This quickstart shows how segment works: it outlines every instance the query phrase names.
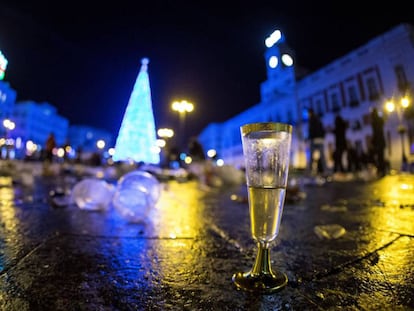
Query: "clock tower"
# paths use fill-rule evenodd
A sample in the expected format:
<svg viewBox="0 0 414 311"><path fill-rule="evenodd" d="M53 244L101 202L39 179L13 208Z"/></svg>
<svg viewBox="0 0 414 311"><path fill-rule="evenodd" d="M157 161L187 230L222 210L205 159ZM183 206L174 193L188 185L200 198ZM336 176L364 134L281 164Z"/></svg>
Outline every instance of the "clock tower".
<svg viewBox="0 0 414 311"><path fill-rule="evenodd" d="M280 30L276 30L265 40L266 50L264 54L266 65L267 75L267 79L261 86L261 94L263 103L275 100L280 96L293 95L295 88L295 68L293 50L289 48L285 41L285 37Z"/></svg>

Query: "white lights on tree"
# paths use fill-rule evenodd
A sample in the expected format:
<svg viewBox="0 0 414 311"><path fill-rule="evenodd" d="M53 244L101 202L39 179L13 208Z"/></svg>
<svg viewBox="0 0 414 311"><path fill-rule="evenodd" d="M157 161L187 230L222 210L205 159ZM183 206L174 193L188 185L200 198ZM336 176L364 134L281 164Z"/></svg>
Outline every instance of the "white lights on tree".
<svg viewBox="0 0 414 311"><path fill-rule="evenodd" d="M2 52L0 50L0 80L3 80L5 75L5 72L7 67L8 61Z"/></svg>
<svg viewBox="0 0 414 311"><path fill-rule="evenodd" d="M148 70L149 59L144 57L141 61L141 68L136 81L128 103L116 142L113 158L114 161L128 161L142 162L148 164L159 164L160 160L159 149L157 145L156 130L152 106L151 91L149 81Z"/></svg>

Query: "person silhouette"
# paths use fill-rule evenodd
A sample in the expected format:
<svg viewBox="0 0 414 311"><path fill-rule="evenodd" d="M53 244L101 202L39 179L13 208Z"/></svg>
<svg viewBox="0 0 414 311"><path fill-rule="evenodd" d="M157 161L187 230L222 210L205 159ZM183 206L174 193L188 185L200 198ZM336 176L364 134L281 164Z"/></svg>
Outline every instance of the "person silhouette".
<svg viewBox="0 0 414 311"><path fill-rule="evenodd" d="M53 151L56 147L57 146L55 138L54 133L50 133L46 140L45 145L44 154L43 171L43 175L48 176L53 174L52 170L51 169L51 165L53 161Z"/></svg>
<svg viewBox="0 0 414 311"><path fill-rule="evenodd" d="M54 133L50 133L48 137L47 138L45 145L45 160L50 163L53 162L53 149L57 147L55 138Z"/></svg>
<svg viewBox="0 0 414 311"><path fill-rule="evenodd" d="M308 111L309 120L308 121L308 139L310 143L310 152L309 171L313 173L313 165L316 160L315 157L315 153L318 152L319 154L319 158L317 161L317 173L324 174L326 170L326 162L324 150L324 146L325 130L323 125L319 117L317 116L312 108L309 108Z"/></svg>
<svg viewBox="0 0 414 311"><path fill-rule="evenodd" d="M345 172L345 170L342 159L344 153L347 149L346 131L347 127L347 122L338 114L335 118L335 126L333 131L335 138L334 164L334 172Z"/></svg>
<svg viewBox="0 0 414 311"><path fill-rule="evenodd" d="M382 177L386 175L386 168L384 156L384 153L386 145L384 131L384 120L382 116L380 116L378 110L374 107L371 112L371 117L372 139L372 145L373 159L375 164L377 168L378 175Z"/></svg>

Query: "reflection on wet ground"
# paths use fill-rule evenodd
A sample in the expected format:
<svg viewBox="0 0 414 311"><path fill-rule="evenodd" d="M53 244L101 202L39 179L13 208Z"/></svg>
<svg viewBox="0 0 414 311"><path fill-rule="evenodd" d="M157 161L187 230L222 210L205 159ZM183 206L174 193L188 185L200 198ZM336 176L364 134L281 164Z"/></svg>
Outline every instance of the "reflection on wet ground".
<svg viewBox="0 0 414 311"><path fill-rule="evenodd" d="M58 179L38 179L31 189L14 184L10 178L0 178L0 235L1 240L0 309L5 310L269 310L408 310L414 308L414 266L411 260L414 248L414 175L395 175L371 182L335 182L302 187L306 196L286 202L280 232L272 249L272 266L288 274L289 282L285 289L275 294L263 296L252 295L236 289L231 281L232 274L237 271L250 269L256 252L251 238L245 185L240 185L224 188L206 188L196 181L182 182L171 181L163 183L161 198L143 223L131 223L111 208L106 211L93 212L82 210L71 204L67 206L51 206L46 198Z"/></svg>

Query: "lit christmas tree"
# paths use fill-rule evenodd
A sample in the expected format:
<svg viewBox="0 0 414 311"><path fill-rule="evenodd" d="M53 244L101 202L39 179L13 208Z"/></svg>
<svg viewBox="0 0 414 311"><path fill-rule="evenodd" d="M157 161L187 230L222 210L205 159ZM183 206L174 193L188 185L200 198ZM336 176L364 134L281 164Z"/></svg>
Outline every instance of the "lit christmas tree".
<svg viewBox="0 0 414 311"><path fill-rule="evenodd" d="M141 60L141 68L137 78L127 106L115 145L115 152L113 156L113 161L129 161L142 162L148 164L159 164L160 160L159 150L156 144L156 131L154 117L152 107L151 93L147 69L149 61L148 57Z"/></svg>

